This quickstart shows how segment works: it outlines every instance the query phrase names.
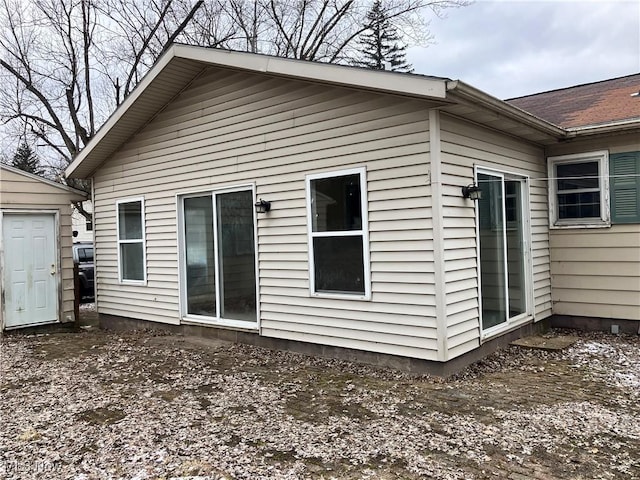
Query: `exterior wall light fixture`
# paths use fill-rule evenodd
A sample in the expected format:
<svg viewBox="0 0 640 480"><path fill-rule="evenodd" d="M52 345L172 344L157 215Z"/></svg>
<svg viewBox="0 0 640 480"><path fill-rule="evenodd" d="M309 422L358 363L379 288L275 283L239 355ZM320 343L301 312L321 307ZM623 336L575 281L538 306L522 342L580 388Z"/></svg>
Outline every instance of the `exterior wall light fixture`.
<svg viewBox="0 0 640 480"><path fill-rule="evenodd" d="M270 211L271 207L271 202L260 199L259 201L255 203L255 207L256 213L260 214L261 213L266 213Z"/></svg>
<svg viewBox="0 0 640 480"><path fill-rule="evenodd" d="M462 187L462 194L464 198L474 200L478 200L482 198L482 193L481 189L478 185L474 184L470 184Z"/></svg>

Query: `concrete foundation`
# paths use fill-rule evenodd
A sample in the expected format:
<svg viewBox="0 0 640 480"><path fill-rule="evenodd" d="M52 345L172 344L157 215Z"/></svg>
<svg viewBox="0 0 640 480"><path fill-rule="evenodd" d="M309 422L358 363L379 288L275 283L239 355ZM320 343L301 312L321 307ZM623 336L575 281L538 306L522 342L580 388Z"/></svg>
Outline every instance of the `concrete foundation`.
<svg viewBox="0 0 640 480"><path fill-rule="evenodd" d="M554 328L564 328L581 330L586 331L602 331L612 333L640 334L640 321L636 320L631 320L591 317L560 315L552 315L550 325Z"/></svg>
<svg viewBox="0 0 640 480"><path fill-rule="evenodd" d="M183 335L217 339L237 343L253 345L274 350L282 350L379 366L419 374L429 374L442 377L451 376L471 364L483 358L520 337L542 332L548 328L548 323L544 321L526 325L483 343L479 348L446 362L439 362L372 352L347 348L330 346L305 342L259 336L254 332L188 324L174 325L103 314L99 314L100 327L107 330L123 331L144 329L169 332Z"/></svg>

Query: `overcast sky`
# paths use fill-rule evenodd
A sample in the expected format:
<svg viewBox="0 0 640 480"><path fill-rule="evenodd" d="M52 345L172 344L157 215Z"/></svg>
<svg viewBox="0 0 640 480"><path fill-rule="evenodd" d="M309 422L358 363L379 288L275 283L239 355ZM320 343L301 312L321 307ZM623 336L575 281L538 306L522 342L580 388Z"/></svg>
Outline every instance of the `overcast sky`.
<svg viewBox="0 0 640 480"><path fill-rule="evenodd" d="M416 73L458 79L499 98L503 99L626 75L640 72L640 0L580 1L560 1L478 0L469 6L447 10L443 19L434 18L429 26L436 43L425 48L416 47L409 50L408 59L413 65Z"/></svg>

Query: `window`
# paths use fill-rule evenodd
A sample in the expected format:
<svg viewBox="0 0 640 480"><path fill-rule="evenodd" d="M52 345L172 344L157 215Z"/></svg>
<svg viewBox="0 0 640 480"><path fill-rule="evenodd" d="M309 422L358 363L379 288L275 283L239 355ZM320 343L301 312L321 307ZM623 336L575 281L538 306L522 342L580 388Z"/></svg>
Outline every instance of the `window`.
<svg viewBox="0 0 640 480"><path fill-rule="evenodd" d="M366 181L364 168L338 172L307 175L307 194L310 264L310 286L312 295L327 295L354 296L358 298L370 298L368 237L367 222Z"/></svg>
<svg viewBox="0 0 640 480"><path fill-rule="evenodd" d="M93 229L93 222L91 220L87 220L86 223L86 231L92 231Z"/></svg>
<svg viewBox="0 0 640 480"><path fill-rule="evenodd" d="M550 222L552 227L581 227L608 226L610 222L609 208L608 153L604 151L575 155L569 155L549 158L549 172Z"/></svg>
<svg viewBox="0 0 640 480"><path fill-rule="evenodd" d="M117 222L118 256L119 277L122 282L142 283L146 281L145 240L144 237L144 203L143 199L134 199L132 200L124 200L117 202Z"/></svg>
<svg viewBox="0 0 640 480"><path fill-rule="evenodd" d="M81 263L89 263L93 262L93 248L91 247L87 247L85 248L79 248L78 251L78 261Z"/></svg>

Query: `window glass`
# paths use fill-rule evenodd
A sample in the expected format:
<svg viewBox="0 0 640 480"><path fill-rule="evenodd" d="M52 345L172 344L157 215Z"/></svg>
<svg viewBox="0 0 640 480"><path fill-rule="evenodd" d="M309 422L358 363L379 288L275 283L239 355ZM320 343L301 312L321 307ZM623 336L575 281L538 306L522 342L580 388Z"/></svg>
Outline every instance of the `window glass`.
<svg viewBox="0 0 640 480"><path fill-rule="evenodd" d="M557 164L556 168L557 182L557 188L559 192L565 190L592 189L599 189L598 166L598 161L593 162L582 162Z"/></svg>
<svg viewBox="0 0 640 480"><path fill-rule="evenodd" d="M122 278L124 280L129 280L144 281L143 247L143 243L122 243L120 246L121 272Z"/></svg>
<svg viewBox="0 0 640 480"><path fill-rule="evenodd" d="M81 262L92 262L93 260L93 249L91 248L82 248L78 250L78 260Z"/></svg>
<svg viewBox="0 0 640 480"><path fill-rule="evenodd" d="M362 225L360 181L360 174L349 175L316 179L311 181L311 201L313 228L315 232L361 230Z"/></svg>
<svg viewBox="0 0 640 480"><path fill-rule="evenodd" d="M316 291L323 292L334 292L365 293L363 245L362 235L343 237L317 237L313 239L315 274L315 283Z"/></svg>
<svg viewBox="0 0 640 480"><path fill-rule="evenodd" d="M254 227L254 208L253 195L251 191L238 191L216 195L217 204L220 274L221 288L221 295L220 316L225 318L256 322L256 287Z"/></svg>
<svg viewBox="0 0 640 480"><path fill-rule="evenodd" d="M600 194L597 190L596 192L568 193L570 194L558 193L558 218L563 219L600 217Z"/></svg>
<svg viewBox="0 0 640 480"><path fill-rule="evenodd" d="M121 240L136 239L142 239L142 202L140 201L124 203L119 204L119 237Z"/></svg>
<svg viewBox="0 0 640 480"><path fill-rule="evenodd" d="M217 312L216 307L215 256L213 248L215 242L213 230L213 206L211 194L199 197L184 198L184 225L185 245L187 312L193 314L209 316L216 316Z"/></svg>

